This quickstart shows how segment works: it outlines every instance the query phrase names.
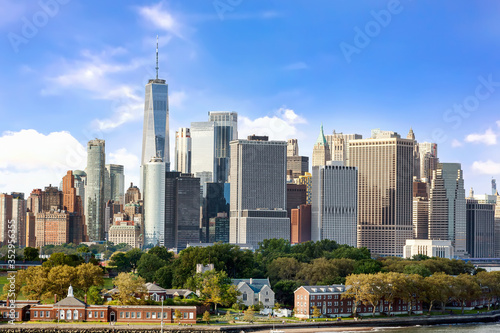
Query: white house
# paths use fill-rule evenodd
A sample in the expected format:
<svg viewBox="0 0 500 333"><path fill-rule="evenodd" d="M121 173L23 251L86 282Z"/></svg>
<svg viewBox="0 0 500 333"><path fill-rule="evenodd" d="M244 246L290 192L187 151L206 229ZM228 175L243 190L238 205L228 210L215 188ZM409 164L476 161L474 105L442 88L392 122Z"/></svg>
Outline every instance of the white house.
<svg viewBox="0 0 500 333"><path fill-rule="evenodd" d="M260 301L265 308L273 308L275 303L275 294L270 285L269 279L232 279L232 283L241 294L238 298L244 305L249 306L258 305Z"/></svg>

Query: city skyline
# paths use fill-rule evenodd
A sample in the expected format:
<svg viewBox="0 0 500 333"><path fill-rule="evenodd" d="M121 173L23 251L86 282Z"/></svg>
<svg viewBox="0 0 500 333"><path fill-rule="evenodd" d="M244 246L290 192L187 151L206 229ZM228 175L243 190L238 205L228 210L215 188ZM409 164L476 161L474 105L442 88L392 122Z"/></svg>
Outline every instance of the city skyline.
<svg viewBox="0 0 500 333"><path fill-rule="evenodd" d="M251 134L268 135L270 140L298 139L301 155L310 157L321 122L326 136L333 132L358 133L367 138L372 127L404 134L412 127L418 142L438 142L440 162L462 164L466 189L473 187L477 193L490 193L490 179L500 174L497 137L500 132L500 118L498 114L500 74L496 69L497 30L494 19L499 5L491 0L476 4L450 1L432 5L435 13L427 14L429 4L401 1L399 6L389 7L389 2L331 3L323 1L313 6L302 1L285 5L278 2L244 1L224 11L209 2L195 5L179 1L148 2L141 6L128 2L102 4L100 14L92 16L93 26L88 26L88 19L96 3L73 0L48 9L37 3L2 2L6 14L0 14L0 32L5 36L0 43L3 74L0 80L0 192L24 192L27 196L32 189L58 183L67 170L82 170L86 164L86 143L95 138L106 140L106 163L125 165L125 183L139 183L145 84L155 76L155 35L160 34L160 75L170 87L170 162L173 158L175 129L206 120L207 112L217 110L238 112L239 139ZM452 16L447 13L451 6L455 9Z"/></svg>

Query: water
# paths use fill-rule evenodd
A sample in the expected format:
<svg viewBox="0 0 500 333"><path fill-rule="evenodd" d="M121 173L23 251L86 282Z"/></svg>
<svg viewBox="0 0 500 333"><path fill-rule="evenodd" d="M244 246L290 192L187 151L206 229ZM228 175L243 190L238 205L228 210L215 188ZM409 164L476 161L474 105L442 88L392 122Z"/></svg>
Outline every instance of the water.
<svg viewBox="0 0 500 333"><path fill-rule="evenodd" d="M387 333L453 333L481 333L500 332L500 323L479 323L475 324L446 325L430 326L412 327L390 328L375 328L368 332Z"/></svg>

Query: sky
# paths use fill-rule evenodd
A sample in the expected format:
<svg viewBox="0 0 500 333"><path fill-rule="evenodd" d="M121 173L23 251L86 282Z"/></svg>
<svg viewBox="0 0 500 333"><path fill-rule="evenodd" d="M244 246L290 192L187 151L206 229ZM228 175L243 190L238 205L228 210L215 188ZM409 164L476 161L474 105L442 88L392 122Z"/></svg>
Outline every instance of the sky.
<svg viewBox="0 0 500 333"><path fill-rule="evenodd" d="M138 184L143 122L144 86L155 74L156 35L159 36L159 77L165 79L169 86L171 161L173 157L175 131L180 127L189 127L191 122L208 120L208 111L234 111L238 113L239 138L255 133L267 135L273 140L298 139L300 155L310 156L322 123L326 134L337 132L362 134L366 139L374 127L397 132L404 138L412 127L418 142L437 142L440 162L461 162L467 191L472 186L476 193L490 193L491 177L500 178L500 26L498 22L500 2L492 0L479 1L451 0L446 1L404 0L375 1L323 0L176 0L152 1L42 0L38 1L0 0L0 167L0 193L23 192L28 195L32 189L60 183L67 170L84 169L86 165L86 143L98 137L106 140L106 163L124 164L127 184L131 182Z"/></svg>

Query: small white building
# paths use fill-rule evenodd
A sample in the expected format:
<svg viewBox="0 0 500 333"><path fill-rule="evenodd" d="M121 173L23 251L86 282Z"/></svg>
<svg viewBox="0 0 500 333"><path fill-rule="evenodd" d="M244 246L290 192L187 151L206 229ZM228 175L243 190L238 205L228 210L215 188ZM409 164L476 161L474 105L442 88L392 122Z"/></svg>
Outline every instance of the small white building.
<svg viewBox="0 0 500 333"><path fill-rule="evenodd" d="M452 245L451 240L440 240L418 239L407 239L403 251L403 257L410 259L415 255L425 255L431 257L438 257L450 259L454 258L454 249Z"/></svg>
<svg viewBox="0 0 500 333"><path fill-rule="evenodd" d="M232 279L232 284L235 285L237 290L241 293L237 298L246 306L258 305L260 301L265 308L273 308L275 303L275 294L271 287L269 279Z"/></svg>

